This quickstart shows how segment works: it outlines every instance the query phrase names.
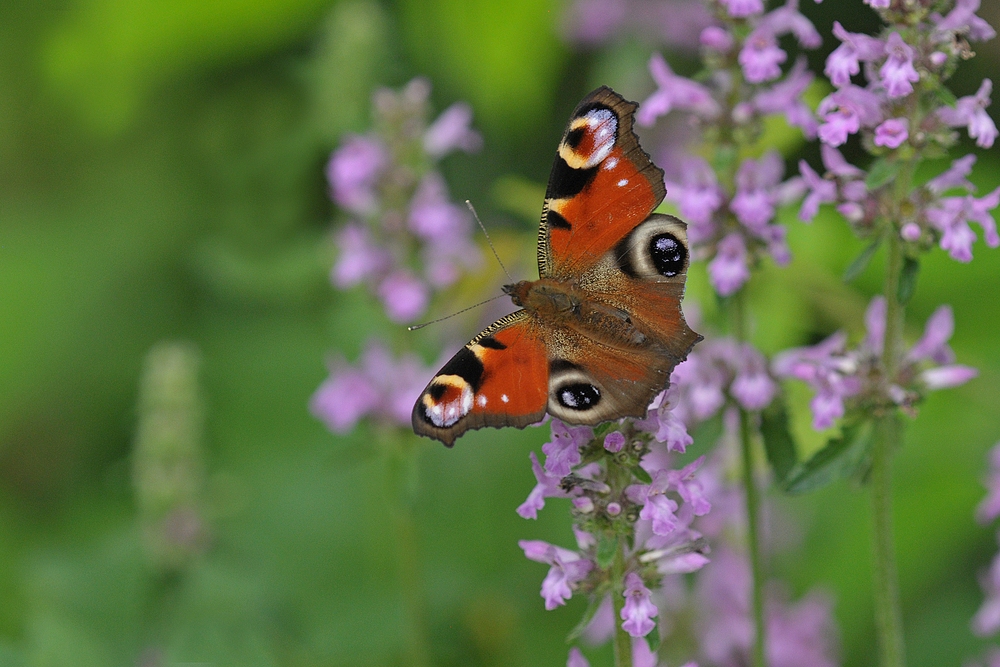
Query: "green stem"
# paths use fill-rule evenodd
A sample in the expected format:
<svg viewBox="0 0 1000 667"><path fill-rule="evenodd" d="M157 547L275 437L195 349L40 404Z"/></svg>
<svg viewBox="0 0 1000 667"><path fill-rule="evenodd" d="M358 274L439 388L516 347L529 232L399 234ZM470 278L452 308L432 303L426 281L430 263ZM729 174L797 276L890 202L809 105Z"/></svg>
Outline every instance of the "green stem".
<svg viewBox="0 0 1000 667"><path fill-rule="evenodd" d="M426 611L424 591L420 565L420 548L413 506L418 486L417 481L419 448L404 435L393 429L381 433L389 470L386 476L388 497L393 500L398 567L404 614L403 632L404 648L402 664L406 667L425 667L431 664L425 623Z"/></svg>
<svg viewBox="0 0 1000 667"><path fill-rule="evenodd" d="M873 521L873 570L874 606L880 667L902 667L905 663L902 619L894 548L892 518L891 466L893 452L901 445L901 433L894 409L889 408L886 414L878 417L877 434L872 454L871 492ZM897 375L902 333L903 307L898 298L898 287L903 265L902 244L893 224L888 227L888 256L884 293L887 305L883 360L886 384L890 383Z"/></svg>
<svg viewBox="0 0 1000 667"><path fill-rule="evenodd" d="M751 590L752 613L754 628L754 642L751 648L751 667L765 667L766 628L764 618L763 589L764 579L759 537L759 516L760 494L754 479L753 450L753 431L750 414L740 407L739 413L740 425L739 436L742 456L743 482L746 500L747 531L747 542L752 574ZM741 342L747 341L748 335L745 310L745 290L741 290L732 297L732 306L730 316L733 335Z"/></svg>
<svg viewBox="0 0 1000 667"><path fill-rule="evenodd" d="M621 613L625 603L624 592L625 562L625 547L624 540L619 539L619 545L612 566L612 578L613 584L612 597L615 625L615 631L613 639L614 663L615 667L632 667L632 657L631 636L622 628Z"/></svg>
<svg viewBox="0 0 1000 667"><path fill-rule="evenodd" d="M759 545L759 530L758 526L759 508L759 493L753 475L752 439L751 435L750 416L745 410L740 409L740 433L743 467L743 482L745 490L748 533L747 537L752 576L752 607L755 635L755 640L752 647L751 664L755 667L762 667L766 666L765 655L765 630L763 596L762 590L764 581L762 562Z"/></svg>

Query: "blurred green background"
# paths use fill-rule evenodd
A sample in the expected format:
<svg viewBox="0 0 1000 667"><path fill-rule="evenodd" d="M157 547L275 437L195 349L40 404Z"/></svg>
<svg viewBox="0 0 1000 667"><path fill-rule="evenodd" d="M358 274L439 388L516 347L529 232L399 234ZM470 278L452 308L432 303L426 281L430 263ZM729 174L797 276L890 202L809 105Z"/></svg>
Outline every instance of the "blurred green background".
<svg viewBox="0 0 1000 667"><path fill-rule="evenodd" d="M314 666L405 664L409 643L403 601L418 598L431 665L564 665L565 635L585 608L581 599L547 613L537 592L545 569L524 559L516 540L530 537L571 545L566 506L556 500L532 523L513 513L534 484L527 454L546 440L546 429L472 432L451 451L425 440L418 444L410 536L399 530L396 479L363 427L350 437L334 437L306 411L309 397L326 375L325 358L336 349L354 359L369 333L389 326L361 293L337 294L327 282L336 212L327 199L322 167L343 132L366 130L372 89L427 75L437 110L460 98L471 102L486 143L480 154L449 157L443 167L455 199L473 199L503 247L533 253L534 221L495 186L505 176L542 186L567 114L583 93L603 82L638 100L652 89L644 68L653 45L625 38L599 50L579 51L559 37L564 4L555 0L399 0L384 3L323 0L8 0L0 4L0 666L208 664ZM982 371L968 386L932 396L911 426L896 465L897 538L910 665L957 665L983 648L967 626L981 599L976 578L997 549L992 530L974 524L973 508L983 495L984 452L1000 437L997 385L1000 381L1000 252L976 243L974 263L959 265L937 251L925 262L910 313L911 339L938 303L954 305L958 359ZM157 510L133 490L140 380L147 351L164 339L191 341L201 355L196 399L205 418L199 451L192 451L190 500L198 507L197 556L178 568L156 561L143 546L144 522ZM767 568L799 595L817 585L833 594L845 666L873 663L867 495L842 483L806 497L774 498L800 531L798 549L771 557ZM803 226L788 214L794 265L766 271L752 289L759 344L769 351L813 340L842 326L859 335L860 313L880 282L878 262L849 287L838 276L863 246L832 215ZM829 26L840 13L864 28L860 3L803 4L832 48ZM954 88L966 95L1000 62L995 42L963 67ZM982 152L974 178L983 193L1000 183L1000 158ZM689 293L711 321L714 308L703 273L694 272ZM804 449L820 443L808 432L805 393L794 397ZM423 582L416 594L399 583L407 579ZM441 314L472 303L439 303ZM996 8L984 13L997 26Z"/></svg>

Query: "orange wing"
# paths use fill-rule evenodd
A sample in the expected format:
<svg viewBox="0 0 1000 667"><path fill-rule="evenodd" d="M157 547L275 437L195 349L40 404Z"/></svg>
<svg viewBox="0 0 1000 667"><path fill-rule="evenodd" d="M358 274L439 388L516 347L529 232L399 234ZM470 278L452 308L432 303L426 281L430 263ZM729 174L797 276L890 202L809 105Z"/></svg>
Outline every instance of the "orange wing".
<svg viewBox="0 0 1000 667"><path fill-rule="evenodd" d="M558 149L548 185L539 234L538 260L540 276L566 279L581 274L653 212L665 195L662 170L655 166L640 146L633 130L633 117L637 104L625 100L610 88L602 87L589 94L576 108Z"/></svg>
<svg viewBox="0 0 1000 667"><path fill-rule="evenodd" d="M412 413L412 427L417 434L437 439L450 447L459 436L470 429L511 426L521 428L540 421L545 414L548 394L548 363L546 347L531 317L522 310L501 319L477 336L451 359L431 381L419 398Z"/></svg>

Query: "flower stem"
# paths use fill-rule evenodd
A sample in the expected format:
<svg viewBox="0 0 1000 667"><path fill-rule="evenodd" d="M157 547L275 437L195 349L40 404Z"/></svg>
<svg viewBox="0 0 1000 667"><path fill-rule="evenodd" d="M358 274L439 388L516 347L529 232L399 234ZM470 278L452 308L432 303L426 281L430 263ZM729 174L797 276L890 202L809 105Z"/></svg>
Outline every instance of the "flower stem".
<svg viewBox="0 0 1000 667"><path fill-rule="evenodd" d="M611 593L614 613L615 631L613 638L614 662L615 667L632 667L631 637L622 627L621 613L625 605L624 592L625 564L625 544L623 539L619 539L619 544L612 566L612 573L613 589Z"/></svg>
<svg viewBox="0 0 1000 667"><path fill-rule="evenodd" d="M752 607L755 636L751 657L751 666L758 667L765 667L765 634L764 611L762 590L764 578L759 545L759 529L758 525L759 507L759 493L753 475L752 441L749 414L740 408L740 433L743 467L743 482L745 490L748 532L747 537L752 576Z"/></svg>
<svg viewBox="0 0 1000 667"><path fill-rule="evenodd" d="M380 434L387 458L386 490L393 503L398 567L404 612L403 647L402 664L408 667L425 667L430 664L429 647L425 622L426 610L423 581L420 570L420 547L413 507L418 485L419 446L396 429L387 429Z"/></svg>
<svg viewBox="0 0 1000 667"><path fill-rule="evenodd" d="M766 640L764 616L763 591L764 576L760 549L758 520L760 499L753 472L753 432L750 416L746 410L739 408L740 425L739 434L742 458L743 479L746 501L747 525L747 547L749 554L752 575L751 592L752 613L754 626L754 640L751 650L751 667L765 667L765 646ZM741 290L732 297L732 306L730 316L733 335L742 343L748 336L745 314L745 290Z"/></svg>
<svg viewBox="0 0 1000 667"><path fill-rule="evenodd" d="M873 520L873 568L874 606L880 667L901 667L905 664L902 619L894 549L892 519L891 470L892 455L901 443L901 434L895 410L891 409L877 420L877 433L872 454L871 490ZM898 298L898 288L903 265L902 244L894 227L890 225L888 232L888 257L884 291L887 306L883 358L886 383L892 382L897 373L902 330L903 307Z"/></svg>

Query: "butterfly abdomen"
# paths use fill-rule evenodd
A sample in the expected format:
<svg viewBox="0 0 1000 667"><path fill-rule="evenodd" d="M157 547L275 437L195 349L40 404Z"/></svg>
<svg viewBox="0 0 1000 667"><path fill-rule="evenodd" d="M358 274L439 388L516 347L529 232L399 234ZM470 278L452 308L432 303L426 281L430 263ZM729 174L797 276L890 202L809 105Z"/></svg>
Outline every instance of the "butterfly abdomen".
<svg viewBox="0 0 1000 667"><path fill-rule="evenodd" d="M555 279L541 279L537 281L525 281L504 287L515 303L524 308L528 313L545 321L551 326L556 325L575 331L588 338L619 349L645 348L650 342L646 335L635 325L627 312L619 308L589 298L587 292L574 283Z"/></svg>

